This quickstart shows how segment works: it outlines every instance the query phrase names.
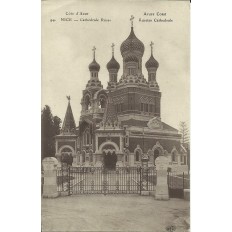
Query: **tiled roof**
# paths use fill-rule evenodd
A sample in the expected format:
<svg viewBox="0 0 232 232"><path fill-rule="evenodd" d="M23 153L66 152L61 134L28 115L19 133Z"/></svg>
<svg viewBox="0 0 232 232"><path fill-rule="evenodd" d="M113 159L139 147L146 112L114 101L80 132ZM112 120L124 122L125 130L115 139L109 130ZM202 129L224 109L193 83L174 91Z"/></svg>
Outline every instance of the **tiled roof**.
<svg viewBox="0 0 232 232"><path fill-rule="evenodd" d="M121 125L136 126L141 127L147 127L147 125L148 121L143 121L132 119L128 119L130 120L123 121L122 120ZM163 129L166 130L178 132L178 130L163 122L162 121L163 127Z"/></svg>
<svg viewBox="0 0 232 232"><path fill-rule="evenodd" d="M62 134L75 134L76 125L75 122L71 107L70 101L69 100L64 120L62 127Z"/></svg>

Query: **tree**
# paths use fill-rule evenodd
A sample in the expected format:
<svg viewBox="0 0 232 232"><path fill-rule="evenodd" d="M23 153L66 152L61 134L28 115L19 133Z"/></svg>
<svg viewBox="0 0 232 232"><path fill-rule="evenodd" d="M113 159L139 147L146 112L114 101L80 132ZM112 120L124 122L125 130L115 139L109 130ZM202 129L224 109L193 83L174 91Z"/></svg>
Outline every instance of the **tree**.
<svg viewBox="0 0 232 232"><path fill-rule="evenodd" d="M190 171L190 148L189 135L189 131L188 126L186 122L182 121L179 126L180 128L180 132L182 136L181 144L182 142L182 144L185 148L187 152L187 164Z"/></svg>
<svg viewBox="0 0 232 232"><path fill-rule="evenodd" d="M181 121L179 125L179 130L182 136L182 140L181 141L182 145L187 146L189 145L189 130L186 122L182 121Z"/></svg>
<svg viewBox="0 0 232 232"><path fill-rule="evenodd" d="M50 157L55 155L55 143L54 136L59 134L60 132L61 119L59 117L55 116L53 117L50 107L48 105L44 105L46 106L42 109L41 116L41 158Z"/></svg>

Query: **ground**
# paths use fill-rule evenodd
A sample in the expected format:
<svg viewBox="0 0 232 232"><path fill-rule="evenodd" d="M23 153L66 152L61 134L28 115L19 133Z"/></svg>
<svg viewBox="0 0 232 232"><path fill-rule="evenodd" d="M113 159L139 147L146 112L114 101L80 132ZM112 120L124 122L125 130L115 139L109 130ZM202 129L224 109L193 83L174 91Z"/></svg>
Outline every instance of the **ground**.
<svg viewBox="0 0 232 232"><path fill-rule="evenodd" d="M90 231L143 231L164 232L168 231L165 227L174 225L176 228L175 232L187 232L189 227L189 202L181 199L171 199L168 201L157 201L152 196L128 195L76 195L65 197L61 197L54 199L42 199L42 232L67 232Z"/></svg>

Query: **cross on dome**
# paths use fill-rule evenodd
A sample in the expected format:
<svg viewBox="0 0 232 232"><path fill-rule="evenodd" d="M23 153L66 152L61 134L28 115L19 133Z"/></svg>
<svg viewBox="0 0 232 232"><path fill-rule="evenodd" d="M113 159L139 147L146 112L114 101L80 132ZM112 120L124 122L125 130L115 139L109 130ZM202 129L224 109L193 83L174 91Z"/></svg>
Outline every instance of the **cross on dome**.
<svg viewBox="0 0 232 232"><path fill-rule="evenodd" d="M153 47L154 43L151 41L150 45L151 47L151 54L153 54Z"/></svg>
<svg viewBox="0 0 232 232"><path fill-rule="evenodd" d="M96 47L94 46L92 50L93 52L93 59L95 59L95 55Z"/></svg>
<svg viewBox="0 0 232 232"><path fill-rule="evenodd" d="M112 48L112 55L114 55L114 48L115 44L113 42L111 46Z"/></svg>
<svg viewBox="0 0 232 232"><path fill-rule="evenodd" d="M133 27L133 23L134 17L132 14L130 19L131 23L131 27Z"/></svg>

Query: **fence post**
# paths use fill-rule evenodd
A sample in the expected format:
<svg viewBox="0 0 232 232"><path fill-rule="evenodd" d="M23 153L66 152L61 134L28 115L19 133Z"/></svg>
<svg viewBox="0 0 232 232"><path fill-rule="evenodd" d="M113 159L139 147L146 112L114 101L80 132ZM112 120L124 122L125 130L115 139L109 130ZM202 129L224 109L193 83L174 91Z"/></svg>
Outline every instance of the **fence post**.
<svg viewBox="0 0 232 232"><path fill-rule="evenodd" d="M71 185L70 174L70 166L68 166L68 195L72 195L70 194L71 190L70 192Z"/></svg>
<svg viewBox="0 0 232 232"><path fill-rule="evenodd" d="M142 179L141 183L142 181L141 185L142 189L141 191L141 195L145 195L145 196L150 194L148 190L148 156L147 154L143 154L142 159Z"/></svg>
<svg viewBox="0 0 232 232"><path fill-rule="evenodd" d="M42 164L44 172L44 180L43 193L43 197L46 198L53 198L58 197L57 184L57 168L58 162L56 158L52 157L47 157L43 159Z"/></svg>
<svg viewBox="0 0 232 232"><path fill-rule="evenodd" d="M155 162L157 173L157 184L155 190L155 199L158 200L169 200L168 182L167 178L168 176L168 171L167 173L168 165L169 163L167 158L164 156L158 156L160 157L156 158Z"/></svg>
<svg viewBox="0 0 232 232"><path fill-rule="evenodd" d="M184 177L184 171L183 174L183 190L184 188L184 179L185 175Z"/></svg>

